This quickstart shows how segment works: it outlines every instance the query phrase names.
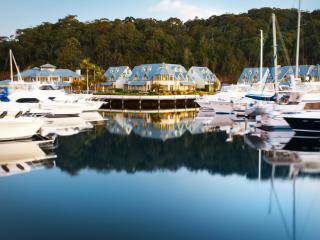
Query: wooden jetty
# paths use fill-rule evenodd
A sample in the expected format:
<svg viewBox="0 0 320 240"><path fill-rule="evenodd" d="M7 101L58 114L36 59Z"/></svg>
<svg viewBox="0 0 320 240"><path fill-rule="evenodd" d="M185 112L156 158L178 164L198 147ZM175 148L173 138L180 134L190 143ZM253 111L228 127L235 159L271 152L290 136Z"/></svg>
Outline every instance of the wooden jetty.
<svg viewBox="0 0 320 240"><path fill-rule="evenodd" d="M143 110L166 109L179 109L192 108L196 108L199 106L195 102L197 95L169 95L147 96L140 96L118 95L96 95L95 97L101 101L108 102L102 109L124 109Z"/></svg>

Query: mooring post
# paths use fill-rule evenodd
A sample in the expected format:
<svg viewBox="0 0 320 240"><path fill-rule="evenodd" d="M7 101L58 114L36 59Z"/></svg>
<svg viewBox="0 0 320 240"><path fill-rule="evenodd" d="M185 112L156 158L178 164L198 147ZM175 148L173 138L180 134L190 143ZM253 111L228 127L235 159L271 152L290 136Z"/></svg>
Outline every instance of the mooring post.
<svg viewBox="0 0 320 240"><path fill-rule="evenodd" d="M124 109L124 96L122 96L122 109Z"/></svg>
<svg viewBox="0 0 320 240"><path fill-rule="evenodd" d="M139 98L139 108L141 112L142 107L142 103L141 96Z"/></svg>
<svg viewBox="0 0 320 240"><path fill-rule="evenodd" d="M158 108L160 111L160 96L158 96Z"/></svg>

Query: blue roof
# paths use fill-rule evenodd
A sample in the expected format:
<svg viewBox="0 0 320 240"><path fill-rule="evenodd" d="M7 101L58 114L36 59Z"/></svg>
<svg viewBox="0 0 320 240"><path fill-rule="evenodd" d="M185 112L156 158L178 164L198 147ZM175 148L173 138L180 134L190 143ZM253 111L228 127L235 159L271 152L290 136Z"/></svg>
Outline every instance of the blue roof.
<svg viewBox="0 0 320 240"><path fill-rule="evenodd" d="M242 73L238 81L240 83L247 83L260 82L260 68L244 68ZM269 74L269 68L266 67L262 69L263 77L264 77L266 73Z"/></svg>
<svg viewBox="0 0 320 240"><path fill-rule="evenodd" d="M189 77L193 80L201 79L209 81L216 81L217 79L216 75L207 67L198 67L194 66L190 68L188 72Z"/></svg>
<svg viewBox="0 0 320 240"><path fill-rule="evenodd" d="M185 81L187 77L187 72L185 68L181 65L177 64L167 64L164 63L160 64L146 64L134 67L134 68L130 77L129 80L132 81L136 78L138 78L138 80L149 81L153 80L154 75L169 75L173 76L177 80L180 75L183 81Z"/></svg>
<svg viewBox="0 0 320 240"><path fill-rule="evenodd" d="M278 67L278 80L280 83L289 84L290 84L291 77L289 76L295 76L296 68L295 66L284 66L282 67ZM312 65L300 65L299 68L299 76L301 77L305 77L311 74L313 67ZM275 68L273 66L271 69L270 67L270 72L268 77L268 81L273 82L275 72Z"/></svg>
<svg viewBox="0 0 320 240"><path fill-rule="evenodd" d="M315 77L319 78L320 76L320 65L319 64L315 66L314 66L311 72L310 73L311 77Z"/></svg>
<svg viewBox="0 0 320 240"><path fill-rule="evenodd" d="M7 85L11 83L11 80L2 80L4 81L0 81L0 85Z"/></svg>
<svg viewBox="0 0 320 240"><path fill-rule="evenodd" d="M108 69L104 74L105 77L108 78L109 82L112 78L114 82L115 81L121 77L123 74L125 78L126 77L129 77L131 75L131 71L129 67L127 66L120 66L118 67L112 67L108 68Z"/></svg>
<svg viewBox="0 0 320 240"><path fill-rule="evenodd" d="M146 85L146 81L131 81L127 84L130 86L142 86Z"/></svg>
<svg viewBox="0 0 320 240"><path fill-rule="evenodd" d="M105 82L101 83L101 86L112 86L113 84L113 82Z"/></svg>
<svg viewBox="0 0 320 240"><path fill-rule="evenodd" d="M42 77L68 77L79 78L82 77L75 72L68 69L58 69L54 71L50 71L45 69L43 70L42 70L38 68L34 68L26 70L22 72L21 73L21 77L24 78L31 77L29 78Z"/></svg>

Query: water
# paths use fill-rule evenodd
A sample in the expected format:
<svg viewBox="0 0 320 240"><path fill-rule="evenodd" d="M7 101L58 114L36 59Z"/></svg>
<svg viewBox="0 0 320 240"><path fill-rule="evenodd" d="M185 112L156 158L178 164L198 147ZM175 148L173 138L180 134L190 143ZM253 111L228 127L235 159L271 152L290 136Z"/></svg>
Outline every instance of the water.
<svg viewBox="0 0 320 240"><path fill-rule="evenodd" d="M226 117L215 118L194 112L152 114L104 113L105 122L89 130L74 135L56 138L56 149L44 151L52 158L32 163L31 170L21 174L14 174L0 178L1 202L1 239L259 239L319 239L320 233L319 223L320 217L320 190L319 143L318 139L308 140L307 146L305 139L298 139L288 133L272 138L267 134L245 134L252 130L250 123L232 121ZM303 142L308 149L303 152L292 151L292 147L302 146ZM1 151L0 160L2 164L11 157ZM23 147L17 145L17 153L23 152ZM27 149L37 150L36 146L30 145Z"/></svg>

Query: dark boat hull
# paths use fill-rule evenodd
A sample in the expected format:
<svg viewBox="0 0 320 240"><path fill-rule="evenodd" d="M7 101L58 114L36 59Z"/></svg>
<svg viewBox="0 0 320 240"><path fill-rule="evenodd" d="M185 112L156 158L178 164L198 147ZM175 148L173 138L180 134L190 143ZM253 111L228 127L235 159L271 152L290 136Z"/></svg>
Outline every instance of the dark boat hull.
<svg viewBox="0 0 320 240"><path fill-rule="evenodd" d="M320 134L320 119L318 118L308 118L288 117L284 117L284 118L288 123L293 130L297 132L313 133Z"/></svg>

